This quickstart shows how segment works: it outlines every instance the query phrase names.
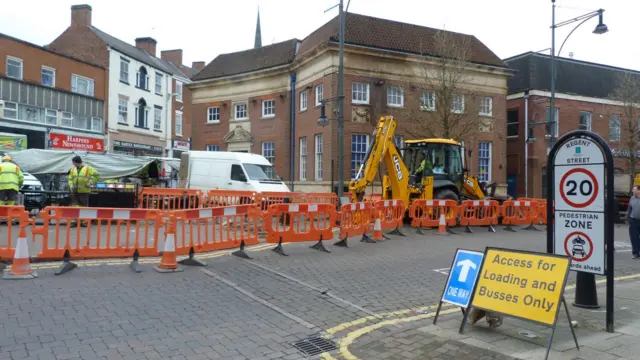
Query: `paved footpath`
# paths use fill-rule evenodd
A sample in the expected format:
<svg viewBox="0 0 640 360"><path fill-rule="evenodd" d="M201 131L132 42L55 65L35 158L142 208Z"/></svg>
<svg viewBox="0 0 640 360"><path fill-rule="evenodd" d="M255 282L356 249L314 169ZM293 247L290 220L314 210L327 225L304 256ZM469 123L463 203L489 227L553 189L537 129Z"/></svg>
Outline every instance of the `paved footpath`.
<svg viewBox="0 0 640 360"><path fill-rule="evenodd" d="M348 249L331 246L332 241L325 242L332 254L309 249L310 243L286 244L287 258L268 251L273 245L259 245L250 252L254 260L244 260L219 253L199 256L208 263L207 267L186 267L182 273L160 274L150 270L159 259L142 259L144 272L135 274L127 266L128 260L80 261L77 269L60 276L53 276L53 264L34 264L39 275L38 279L21 281L0 281L0 359L300 359L321 357L325 359L407 359L409 353L423 359L511 359L498 351L456 336L447 330L462 318L458 309L446 307L438 328L428 327L446 279L446 273L456 247L483 250L486 245L538 251L545 251L545 233L528 231L490 233L483 229L476 229L474 234L460 234L444 237L433 234L418 236L413 229L406 228L407 237L394 237L379 244L366 244L350 238ZM627 242L626 228L617 228L616 276L627 276L620 284L640 279L640 262L633 260L624 246ZM490 343L497 332L492 331L481 339ZM500 330L518 325L507 320ZM629 313L618 321L636 321ZM469 334L483 326L468 327Z"/></svg>

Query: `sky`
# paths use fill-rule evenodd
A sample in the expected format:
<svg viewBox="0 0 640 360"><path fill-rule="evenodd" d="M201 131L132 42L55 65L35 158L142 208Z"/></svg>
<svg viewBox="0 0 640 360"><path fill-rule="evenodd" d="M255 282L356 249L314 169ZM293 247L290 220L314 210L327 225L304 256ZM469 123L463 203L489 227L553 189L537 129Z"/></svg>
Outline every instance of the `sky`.
<svg viewBox="0 0 640 360"><path fill-rule="evenodd" d="M169 2L146 0L23 0L14 2L0 10L0 32L40 45L48 44L67 28L70 22L70 6L76 4L88 3L93 9L93 25L113 36L133 44L135 38L150 36L158 41L158 56L160 50L184 49L184 65L191 65L191 61L204 61L208 63L220 54L253 48L257 13L259 8L261 20L263 46L293 38L301 39L337 15L338 8L326 11L340 0L181 0ZM350 0L350 12L474 35L500 57L505 58L529 51L540 51L551 47L551 0ZM570 36L560 55L567 57L571 51L575 59L640 70L640 48L637 44L637 36L640 32L640 24L632 14L640 13L640 0L556 0L556 21L561 22L604 7L604 22L609 28L609 32L603 35L591 34L598 22L597 17L586 22ZM557 29L556 34L557 50L577 22Z"/></svg>

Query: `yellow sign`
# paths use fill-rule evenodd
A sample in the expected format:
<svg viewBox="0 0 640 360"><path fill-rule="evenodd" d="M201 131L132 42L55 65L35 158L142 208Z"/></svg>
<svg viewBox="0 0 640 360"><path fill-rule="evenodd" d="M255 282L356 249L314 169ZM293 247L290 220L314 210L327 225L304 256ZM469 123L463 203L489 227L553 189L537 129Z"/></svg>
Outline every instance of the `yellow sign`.
<svg viewBox="0 0 640 360"><path fill-rule="evenodd" d="M570 257L503 249L487 248L471 306L552 326L555 324L556 315L564 289L570 263Z"/></svg>

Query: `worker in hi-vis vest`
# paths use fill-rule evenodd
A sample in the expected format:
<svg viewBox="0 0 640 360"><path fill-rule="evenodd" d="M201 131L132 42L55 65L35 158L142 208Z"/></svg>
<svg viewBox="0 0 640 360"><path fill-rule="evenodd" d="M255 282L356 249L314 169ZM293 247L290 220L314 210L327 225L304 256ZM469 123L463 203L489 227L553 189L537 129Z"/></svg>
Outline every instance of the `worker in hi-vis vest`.
<svg viewBox="0 0 640 360"><path fill-rule="evenodd" d="M6 155L2 158L2 164L0 164L0 205L14 205L18 195L18 193L24 182L24 177L20 168L15 164L10 156Z"/></svg>
<svg viewBox="0 0 640 360"><path fill-rule="evenodd" d="M80 156L75 156L72 160L73 166L69 172L68 179L69 190L71 198L71 205L74 207L89 207L89 199L91 191L91 187L97 183L100 177L97 171L92 167L88 165L84 165ZM72 227L76 227L78 222L74 220L70 223ZM81 226L86 227L87 225L85 221L82 221Z"/></svg>

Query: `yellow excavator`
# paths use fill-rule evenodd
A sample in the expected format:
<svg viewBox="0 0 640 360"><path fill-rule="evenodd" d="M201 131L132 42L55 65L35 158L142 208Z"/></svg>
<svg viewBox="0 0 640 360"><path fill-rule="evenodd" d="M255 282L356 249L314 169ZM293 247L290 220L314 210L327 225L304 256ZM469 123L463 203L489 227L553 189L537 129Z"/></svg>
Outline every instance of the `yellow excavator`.
<svg viewBox="0 0 640 360"><path fill-rule="evenodd" d="M382 116L372 135L372 141L367 151L364 159L355 177L349 184L349 188L353 201L362 201L367 187L375 181L379 171L380 163L384 162L388 174L382 176L382 198L403 200L407 210L414 199L448 199L458 201L470 199L495 199L501 202L507 199L495 195L496 183L488 184L468 175L464 165L464 149L461 143L450 139L435 138L416 140L407 140L403 149L404 155L400 154L393 140L397 124L392 116Z"/></svg>

